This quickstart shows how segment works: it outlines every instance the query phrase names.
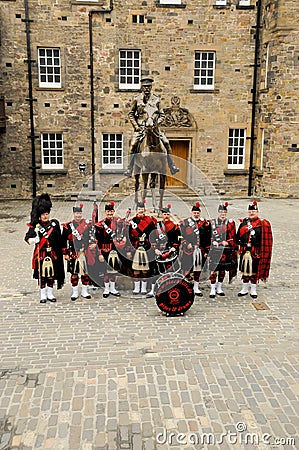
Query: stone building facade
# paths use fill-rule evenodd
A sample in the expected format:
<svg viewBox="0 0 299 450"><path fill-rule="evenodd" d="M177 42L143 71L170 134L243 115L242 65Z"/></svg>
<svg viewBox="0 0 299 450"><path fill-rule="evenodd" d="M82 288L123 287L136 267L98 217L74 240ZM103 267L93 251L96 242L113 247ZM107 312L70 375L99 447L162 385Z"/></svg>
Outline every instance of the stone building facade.
<svg viewBox="0 0 299 450"><path fill-rule="evenodd" d="M30 197L35 189L37 193L46 191L55 196L84 189L105 190L123 178L132 130L127 116L133 97L140 91L140 79L145 76L154 77L153 92L160 96L165 113L164 129L171 144L176 161L181 170L176 178L168 177L168 187L189 185L200 192L203 176L223 195L261 194L267 196L298 196L298 73L299 61L298 38L298 0L130 0L126 1L68 0L0 0L1 30L0 55L1 72L0 103L1 186L0 195L7 198ZM122 189L130 189L130 181L125 180ZM258 15L261 26L257 29Z"/></svg>

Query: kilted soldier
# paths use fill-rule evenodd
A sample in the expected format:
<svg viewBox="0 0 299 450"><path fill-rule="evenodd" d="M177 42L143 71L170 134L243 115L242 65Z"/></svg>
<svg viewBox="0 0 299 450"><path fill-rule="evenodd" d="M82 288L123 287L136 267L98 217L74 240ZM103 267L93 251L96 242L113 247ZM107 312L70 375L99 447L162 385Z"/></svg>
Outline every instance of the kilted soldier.
<svg viewBox="0 0 299 450"><path fill-rule="evenodd" d="M62 250L62 244L60 224L57 219L50 219L50 212L52 207L52 203L49 195L45 193L35 198L32 203L31 219L29 224L27 224L29 228L25 236L25 240L28 244L35 245L32 259L33 277L38 280L40 291L40 303L46 303L47 299L51 302L56 302L56 298L53 294L54 279L57 281L57 289L61 289L64 283L64 268Z"/></svg>
<svg viewBox="0 0 299 450"><path fill-rule="evenodd" d="M210 268L211 272L210 277L210 284L211 288L210 293L210 298L215 298L216 294L223 297L225 294L222 289L223 281L225 277L225 272L229 271L229 284L237 273L236 235L236 229L235 222L231 219L227 219L228 208L228 202L218 205L218 219L211 219L211 246L209 255L210 259Z"/></svg>
<svg viewBox="0 0 299 450"><path fill-rule="evenodd" d="M151 254L149 258L149 253L152 253L150 239L150 235L156 227L156 219L145 214L145 204L142 202L137 202L137 206L136 215L130 220L128 232L129 242L127 241L126 251L127 259L132 260L132 265L134 284L133 295L137 295L141 292L142 296L147 294L147 279L150 275L150 259L154 260Z"/></svg>
<svg viewBox="0 0 299 450"><path fill-rule="evenodd" d="M71 275L70 279L72 287L71 301L76 301L79 296L79 279L81 279L82 287L81 296L86 299L92 298L87 289L88 285L91 284L89 275L88 274L87 261L86 257L87 253L92 254L91 250L95 249L97 245L95 241L91 243L89 241L90 236L89 235L91 224L90 220L83 218L82 210L83 208L83 203L78 206L73 207L73 220L66 223L62 224L62 228L63 250L64 258L67 262L67 270Z"/></svg>
<svg viewBox="0 0 299 450"><path fill-rule="evenodd" d="M106 298L111 294L115 296L119 297L120 295L115 286L116 280L116 274L121 270L121 263L118 251L121 251L125 245L125 239L123 235L121 239L119 239L119 233L123 220L113 215L115 214L114 202L111 201L110 203L105 205L105 215L106 217L96 224L96 235L99 251L99 262L103 265L104 281L104 288L103 297Z"/></svg>
<svg viewBox="0 0 299 450"><path fill-rule="evenodd" d="M248 217L244 219L240 224L237 233L237 242L239 245L239 253L240 257L239 268L242 273L242 279L243 285L241 290L238 294L238 296L244 296L248 295L248 289L249 281L251 284L251 289L250 294L253 299L257 298L257 293L256 288L259 280L266 281L269 276L272 252L273 240L272 231L270 222L265 219L261 220L258 216L259 212L257 202L254 200L248 207Z"/></svg>
<svg viewBox="0 0 299 450"><path fill-rule="evenodd" d="M161 209L162 216L162 220L158 221L156 225L156 230L152 233L150 238L155 255L157 259L157 257L161 259L161 261L165 260L164 266L166 272L168 269L166 259L177 256L179 251L181 233L178 225L174 223L171 219L171 206L170 204ZM154 261L155 267L152 274L152 286L150 292L145 296L148 298L154 297L154 289L157 278L159 271L157 267L158 263Z"/></svg>
<svg viewBox="0 0 299 450"><path fill-rule="evenodd" d="M196 204L192 206L191 213L191 217L185 219L180 223L182 242L181 264L185 277L190 280L192 274L193 274L194 284L194 293L197 297L203 295L199 288L199 281L201 272L209 252L210 245L211 227L209 221L201 217L200 203L196 201Z"/></svg>

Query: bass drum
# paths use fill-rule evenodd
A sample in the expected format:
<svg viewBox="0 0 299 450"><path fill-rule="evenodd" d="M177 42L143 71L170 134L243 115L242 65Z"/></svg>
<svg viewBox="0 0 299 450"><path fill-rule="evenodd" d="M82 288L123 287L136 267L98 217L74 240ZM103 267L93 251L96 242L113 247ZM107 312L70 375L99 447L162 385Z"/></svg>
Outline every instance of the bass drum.
<svg viewBox="0 0 299 450"><path fill-rule="evenodd" d="M192 284L187 281L183 275L179 274L169 274L162 275L157 281L155 287L155 294L157 307L168 316L172 316L183 315L192 305L194 301L194 293Z"/></svg>

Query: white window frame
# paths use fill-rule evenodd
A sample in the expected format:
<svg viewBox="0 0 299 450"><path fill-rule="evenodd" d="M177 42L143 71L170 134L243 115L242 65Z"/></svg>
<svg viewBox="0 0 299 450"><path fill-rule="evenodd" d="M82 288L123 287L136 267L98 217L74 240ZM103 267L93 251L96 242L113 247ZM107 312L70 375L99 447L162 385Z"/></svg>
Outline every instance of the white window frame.
<svg viewBox="0 0 299 450"><path fill-rule="evenodd" d="M182 3L181 0L159 0L159 4L172 5L180 5Z"/></svg>
<svg viewBox="0 0 299 450"><path fill-rule="evenodd" d="M123 155L124 151L123 146L123 133L102 133L102 169L123 169ZM116 158L120 160L117 163Z"/></svg>
<svg viewBox="0 0 299 450"><path fill-rule="evenodd" d="M239 0L239 6L250 6L250 0Z"/></svg>
<svg viewBox="0 0 299 450"><path fill-rule="evenodd" d="M268 79L269 61L269 43L267 43L266 46L265 64L265 71L264 88L267 89L268 87Z"/></svg>
<svg viewBox="0 0 299 450"><path fill-rule="evenodd" d="M128 90L131 89L138 90L140 89L141 67L141 51L137 49L119 49L119 89L124 89ZM132 74L129 72L133 71Z"/></svg>
<svg viewBox="0 0 299 450"><path fill-rule="evenodd" d="M214 90L215 79L216 51L214 51L196 50L194 57L194 90ZM208 81L212 81L209 85ZM211 60L211 55L213 57Z"/></svg>
<svg viewBox="0 0 299 450"><path fill-rule="evenodd" d="M60 48L46 48L38 48L38 69L39 83L39 87L52 88L62 88L61 75L61 59Z"/></svg>
<svg viewBox="0 0 299 450"><path fill-rule="evenodd" d="M63 139L63 134L54 132L54 133L51 132L47 133L41 133L41 147L42 165L42 169L64 169ZM59 159L59 162L56 161Z"/></svg>
<svg viewBox="0 0 299 450"><path fill-rule="evenodd" d="M225 6L227 4L227 0L215 0L216 7L217 6Z"/></svg>
<svg viewBox="0 0 299 450"><path fill-rule="evenodd" d="M245 165L245 161L246 139L246 128L229 128L228 147L228 169L244 169ZM232 158L232 161L229 160Z"/></svg>

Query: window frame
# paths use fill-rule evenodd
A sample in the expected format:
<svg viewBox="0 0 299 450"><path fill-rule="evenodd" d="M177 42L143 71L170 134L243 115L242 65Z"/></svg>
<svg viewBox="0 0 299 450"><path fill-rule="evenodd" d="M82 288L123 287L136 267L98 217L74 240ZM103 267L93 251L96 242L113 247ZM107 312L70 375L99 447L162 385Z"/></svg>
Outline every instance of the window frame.
<svg viewBox="0 0 299 450"><path fill-rule="evenodd" d="M62 86L62 79L61 56L61 51L59 47L38 47L38 72L39 88L45 88L60 89ZM55 74L53 69L53 74L50 74L50 69L59 67L59 74L56 74L56 76L59 76L59 82L49 82L48 79L52 75L55 79ZM46 60L50 58L54 60L52 65L48 64L41 64L41 60L44 58ZM58 59L59 65L55 64L55 59ZM45 50L45 55L41 55L41 51ZM58 51L59 54L55 56L53 52ZM42 81L41 77L46 77L46 81ZM52 52L52 56L48 55L47 56L47 52ZM42 73L42 68L45 67L45 73Z"/></svg>
<svg viewBox="0 0 299 450"><path fill-rule="evenodd" d="M215 5L218 6L226 6L227 4L227 0L215 0Z"/></svg>
<svg viewBox="0 0 299 450"><path fill-rule="evenodd" d="M102 169L123 169L124 165L124 137L123 133L112 133L106 132L108 133L102 133ZM111 158L121 158L121 163L114 162L116 163L111 163ZM117 147L116 142L121 142L121 147ZM115 142L115 148L111 147L111 142ZM116 154L117 150L121 150L121 155ZM113 157L110 152L115 150L115 154ZM106 157L109 162L104 162ZM117 139L117 135L121 137L121 139ZM107 155L103 155L105 151L107 151ZM104 139L106 135L109 139ZM110 138L114 136L114 141ZM105 147L104 143L107 143L107 146Z"/></svg>
<svg viewBox="0 0 299 450"><path fill-rule="evenodd" d="M119 67L118 71L119 83L119 90L140 90L141 84L140 85L141 73L141 49L119 49L118 60ZM137 60L139 61L138 71L138 75L132 74L133 81L138 76L138 83L121 82L123 76L127 80L128 76L127 72L129 68L127 64L123 67L123 62L132 59L132 67L135 71L134 61ZM133 54L138 53L138 58L132 57L134 58L128 58L128 52L132 52ZM126 56L122 58L122 52L126 52ZM123 75L120 70L124 70L125 72Z"/></svg>
<svg viewBox="0 0 299 450"><path fill-rule="evenodd" d="M41 132L41 153L42 169L64 169L64 159L63 136L63 132ZM53 158L54 156L57 161L58 156L62 158L62 163L52 163L54 162L45 163L45 158ZM45 146L46 141L49 143L54 141L56 145L52 148L50 144L47 149ZM51 155L50 150L55 151L55 155ZM61 147L58 147L56 143L61 142ZM45 155L45 153L49 148L49 155ZM51 139L51 135L55 135L55 139ZM57 151L61 151L61 155L57 155ZM44 139L47 135L49 139ZM62 138L57 139L58 135Z"/></svg>
<svg viewBox="0 0 299 450"><path fill-rule="evenodd" d="M204 50L196 50L194 54L194 60L193 83L193 90L215 90L215 81L216 59L216 51ZM203 54L207 54L207 62L212 61L209 59L209 55L213 55L213 64L212 68L210 67L204 67L203 64L206 61L202 59ZM212 79L212 84L202 84L203 79ZM208 76L208 74L204 75L201 73L204 71L208 71L212 69L212 76ZM201 81L201 83L196 84L196 80ZM197 54L200 55L200 59L196 58ZM198 68L197 66L198 62L199 64ZM195 72L199 72L198 74Z"/></svg>
<svg viewBox="0 0 299 450"><path fill-rule="evenodd" d="M245 169L246 141L246 128L229 128L228 138L227 157L227 169ZM229 162L230 158L235 158L235 156L238 160L238 162L234 162ZM240 145L241 138L243 141L243 145ZM239 162L240 157L242 159L242 163ZM242 137L240 132L245 133ZM233 140L231 144L230 143L231 138ZM236 134L238 131L238 137Z"/></svg>
<svg viewBox="0 0 299 450"><path fill-rule="evenodd" d="M239 0L239 6L251 6L251 1L249 0Z"/></svg>

